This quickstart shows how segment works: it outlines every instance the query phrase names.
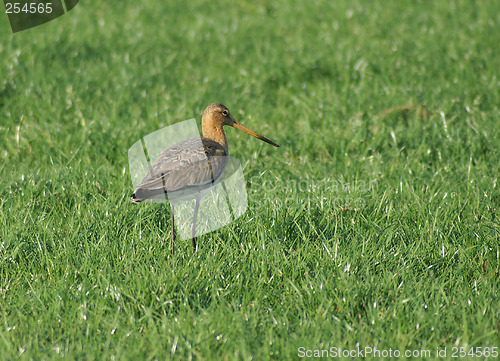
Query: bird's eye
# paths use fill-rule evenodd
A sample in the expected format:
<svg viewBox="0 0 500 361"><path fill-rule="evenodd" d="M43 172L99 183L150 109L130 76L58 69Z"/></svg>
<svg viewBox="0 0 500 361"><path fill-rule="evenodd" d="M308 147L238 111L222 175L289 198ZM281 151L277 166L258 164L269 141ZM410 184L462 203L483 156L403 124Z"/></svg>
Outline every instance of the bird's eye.
<svg viewBox="0 0 500 361"><path fill-rule="evenodd" d="M227 117L229 114L230 113L226 110L223 110L222 113L223 116Z"/></svg>

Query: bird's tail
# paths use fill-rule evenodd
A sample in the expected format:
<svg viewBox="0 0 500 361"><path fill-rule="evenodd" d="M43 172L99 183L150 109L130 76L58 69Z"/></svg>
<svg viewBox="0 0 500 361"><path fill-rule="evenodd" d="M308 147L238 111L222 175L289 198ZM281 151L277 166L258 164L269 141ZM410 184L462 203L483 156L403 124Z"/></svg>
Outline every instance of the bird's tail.
<svg viewBox="0 0 500 361"><path fill-rule="evenodd" d="M134 203L139 203L143 201L144 201L144 199L136 196L135 192L134 194L131 195L131 201Z"/></svg>

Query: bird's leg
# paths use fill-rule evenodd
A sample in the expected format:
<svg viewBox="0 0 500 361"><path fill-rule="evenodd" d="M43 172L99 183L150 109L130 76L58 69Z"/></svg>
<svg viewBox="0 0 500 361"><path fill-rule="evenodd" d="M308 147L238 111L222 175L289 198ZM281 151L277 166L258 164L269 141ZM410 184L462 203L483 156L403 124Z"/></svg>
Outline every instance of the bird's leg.
<svg viewBox="0 0 500 361"><path fill-rule="evenodd" d="M172 255L176 254L175 253L175 245L174 245L176 237L175 227L174 216L174 206L171 202L171 233L172 251Z"/></svg>
<svg viewBox="0 0 500 361"><path fill-rule="evenodd" d="M196 224L199 207L200 199L199 197L196 197L196 202L194 212L193 221L191 229L191 233L193 249L193 253L197 251L197 247L195 239L196 231Z"/></svg>
<svg viewBox="0 0 500 361"><path fill-rule="evenodd" d="M226 185L224 181L223 181L219 184L221 184L224 190L224 193L229 210L231 217L232 215L232 220L236 219L237 218L234 211L229 197L229 193L226 187Z"/></svg>

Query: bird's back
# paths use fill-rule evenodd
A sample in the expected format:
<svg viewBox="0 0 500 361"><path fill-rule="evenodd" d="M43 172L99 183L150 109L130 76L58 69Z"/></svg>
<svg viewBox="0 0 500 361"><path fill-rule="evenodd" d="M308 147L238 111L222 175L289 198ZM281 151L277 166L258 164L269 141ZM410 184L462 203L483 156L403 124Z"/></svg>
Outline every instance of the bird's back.
<svg viewBox="0 0 500 361"><path fill-rule="evenodd" d="M210 139L204 138L192 138L173 145L164 150L155 161L144 178L141 184L137 186L135 192L132 196L132 201L138 202L158 196L165 193L169 199L175 198L182 194L193 192L198 192L211 186L218 180L225 168L228 162L227 151L218 143Z"/></svg>

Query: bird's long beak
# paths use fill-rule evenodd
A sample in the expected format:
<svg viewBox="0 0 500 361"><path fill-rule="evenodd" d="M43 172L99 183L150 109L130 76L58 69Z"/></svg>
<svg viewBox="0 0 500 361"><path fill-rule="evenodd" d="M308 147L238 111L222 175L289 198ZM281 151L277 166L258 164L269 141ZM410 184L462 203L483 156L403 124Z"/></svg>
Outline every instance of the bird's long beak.
<svg viewBox="0 0 500 361"><path fill-rule="evenodd" d="M239 123L232 119L232 124L227 124L250 135L254 137L272 145L276 147L279 147L279 145L270 140L255 132L251 130Z"/></svg>

